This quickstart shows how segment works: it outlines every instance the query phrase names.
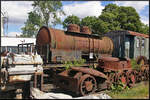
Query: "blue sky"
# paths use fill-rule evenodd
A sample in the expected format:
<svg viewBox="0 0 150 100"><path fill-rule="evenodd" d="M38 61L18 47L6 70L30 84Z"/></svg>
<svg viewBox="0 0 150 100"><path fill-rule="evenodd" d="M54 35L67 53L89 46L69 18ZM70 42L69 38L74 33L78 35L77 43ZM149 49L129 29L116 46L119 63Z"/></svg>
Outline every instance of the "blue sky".
<svg viewBox="0 0 150 100"><path fill-rule="evenodd" d="M65 11L66 15L67 16L60 16L62 21L68 16L73 14L79 17L79 18L83 18L87 16L99 16L106 5L112 3L116 4L119 6L130 6L134 7L139 14L141 18L141 20L144 24L148 24L149 26L149 2L147 1L62 1L64 13ZM32 1L1 1L1 9L3 12L7 12L6 16L8 16L8 35L11 36L17 34L21 34L21 27L23 27L26 20L28 16L28 12L32 11L33 9L31 5L34 2ZM61 25L58 25L55 28L63 29Z"/></svg>

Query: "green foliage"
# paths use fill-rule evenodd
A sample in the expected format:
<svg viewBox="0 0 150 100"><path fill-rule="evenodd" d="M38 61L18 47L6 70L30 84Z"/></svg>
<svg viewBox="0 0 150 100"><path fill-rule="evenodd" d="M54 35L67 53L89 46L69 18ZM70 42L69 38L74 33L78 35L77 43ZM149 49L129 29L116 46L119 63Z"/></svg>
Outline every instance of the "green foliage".
<svg viewBox="0 0 150 100"><path fill-rule="evenodd" d="M140 16L139 15L133 7L128 7L120 6L120 7L115 4L108 4L103 10L101 16L100 14L99 19L103 20L103 21L108 23L108 29L109 31L116 30L129 30L138 32L143 33L149 33L149 28L148 26L143 24L140 20Z"/></svg>
<svg viewBox="0 0 150 100"><path fill-rule="evenodd" d="M74 61L65 61L63 62L65 69L68 69L73 66L75 67L83 65L85 63L85 59L81 59L81 58L78 60L75 59Z"/></svg>
<svg viewBox="0 0 150 100"><path fill-rule="evenodd" d="M65 14L62 9L62 5L61 1L53 1L51 0L41 1L37 0L39 1L34 1L32 5L34 9L32 9L34 10L28 13L28 18L26 22L25 21L25 25L22 29L23 35L21 36L25 37L29 37L36 36L37 33L40 27L46 25L44 26L50 27L55 26L57 24L61 24L61 21L59 16L61 15L65 15Z"/></svg>
<svg viewBox="0 0 150 100"><path fill-rule="evenodd" d="M94 67L91 65L88 67L93 69Z"/></svg>
<svg viewBox="0 0 150 100"><path fill-rule="evenodd" d="M89 65L89 68L96 69L97 67L97 65L95 64L93 65Z"/></svg>
<svg viewBox="0 0 150 100"><path fill-rule="evenodd" d="M65 61L64 64L65 69L68 69L73 66L73 63L70 61Z"/></svg>
<svg viewBox="0 0 150 100"><path fill-rule="evenodd" d="M131 65L133 69L140 69L140 65L138 64L137 63L135 59L131 59Z"/></svg>
<svg viewBox="0 0 150 100"><path fill-rule="evenodd" d="M127 90L130 88L127 86L124 85L126 84L123 84L120 80L118 84L112 84L111 89L113 90L111 91L117 93L125 90Z"/></svg>
<svg viewBox="0 0 150 100"><path fill-rule="evenodd" d="M21 28L23 32L24 33L20 36L25 37L33 37L31 36L36 35L39 29L40 26L41 28L42 24L42 23L40 19L42 18L34 11L29 13L27 14L29 14L28 17L27 21L25 22L25 26L22 28Z"/></svg>
<svg viewBox="0 0 150 100"><path fill-rule="evenodd" d="M58 16L62 15L66 15L65 14L62 9L62 5L61 1L55 1L49 0L45 1L41 1L37 0L39 1L34 1L32 5L34 8L34 10L30 12L27 20L25 23L25 27L22 28L23 34L22 36L25 37L31 37L37 34L38 31L40 27L44 25L50 27L55 26L56 24L63 24L63 27L66 28L68 24L76 24L82 26L88 26L92 29L92 33L95 34L103 34L110 31L117 30L129 30L138 32L146 34L150 33L149 32L149 26L144 24L140 21L140 17L139 15L133 7L130 7L118 6L115 4L109 4L103 9L102 13L98 18L94 16L88 16L80 20L81 19L76 16L72 15L67 17L64 21L65 22L61 23L60 17Z"/></svg>
<svg viewBox="0 0 150 100"><path fill-rule="evenodd" d="M73 64L76 66L78 66L83 65L86 61L87 60L83 59L80 58L79 60L75 60Z"/></svg>
<svg viewBox="0 0 150 100"><path fill-rule="evenodd" d="M135 87L128 89L123 90L125 91L117 92L118 93L114 92L110 91L111 92L107 91L105 92L109 92L107 94L113 98L111 99L146 99L147 98L148 100L149 94L149 82L144 83L146 82L142 82L137 84L135 85L137 86L133 86Z"/></svg>
<svg viewBox="0 0 150 100"><path fill-rule="evenodd" d="M80 25L80 20L77 16L71 15L72 16L68 16L64 21L63 24L63 28L68 28L66 27L70 24L75 24Z"/></svg>
<svg viewBox="0 0 150 100"><path fill-rule="evenodd" d="M93 27L94 29L93 25L97 23L98 19L94 16L88 16L84 18L81 20L81 25L83 26L87 26L91 29L93 29L92 32L94 30Z"/></svg>
<svg viewBox="0 0 150 100"><path fill-rule="evenodd" d="M149 32L149 26L144 24L140 21L140 17L139 15L133 7L130 7L118 6L115 4L108 4L103 10L101 15L97 17L93 16L88 16L84 18L80 21L78 17L73 15L74 16L70 16L65 19L64 23L63 25L65 29L68 24L77 24L81 26L89 26L87 27L91 28L93 34L102 34L106 33L110 31L117 30L129 30L138 32L146 34L150 33Z"/></svg>
<svg viewBox="0 0 150 100"><path fill-rule="evenodd" d="M49 0L45 1L41 1L37 0L39 1L34 1L32 5L34 8L34 9L38 14L39 15L42 17L43 22L45 26L51 27L51 25L55 25L54 26L59 23L61 23L60 18L59 19L58 15L63 15L65 14L62 9L62 7L61 9L62 5L61 1L55 1Z"/></svg>
<svg viewBox="0 0 150 100"><path fill-rule="evenodd" d="M103 10L102 14L105 12L114 13L115 14L119 8L116 4L109 4L106 6L105 7Z"/></svg>
<svg viewBox="0 0 150 100"><path fill-rule="evenodd" d="M141 27L139 28L139 32L149 35L149 26L142 23L141 22Z"/></svg>

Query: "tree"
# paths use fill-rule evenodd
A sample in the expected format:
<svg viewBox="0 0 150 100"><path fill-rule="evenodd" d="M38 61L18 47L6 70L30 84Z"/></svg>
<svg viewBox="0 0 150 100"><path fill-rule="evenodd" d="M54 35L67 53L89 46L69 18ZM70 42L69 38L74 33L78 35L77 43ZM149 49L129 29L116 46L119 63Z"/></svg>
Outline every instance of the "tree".
<svg viewBox="0 0 150 100"><path fill-rule="evenodd" d="M107 32L109 32L108 26L109 24L108 23L98 19L97 22L98 23L93 24L93 33L96 34L102 35Z"/></svg>
<svg viewBox="0 0 150 100"><path fill-rule="evenodd" d="M139 30L140 32L145 34L149 34L149 26L142 23L141 28Z"/></svg>
<svg viewBox="0 0 150 100"><path fill-rule="evenodd" d="M77 24L81 26L87 26L92 29L92 33L97 34L103 34L110 31L117 30L129 30L138 32L143 33L149 33L149 26L146 25L141 22L139 14L136 11L133 7L130 7L118 6L115 4L108 4L103 10L101 15L97 17L93 16L88 16L82 19L80 23L78 16L70 16L65 19L64 22L65 23L64 26L65 27L69 24Z"/></svg>
<svg viewBox="0 0 150 100"><path fill-rule="evenodd" d="M87 26L92 29L93 29L93 25L97 23L97 18L94 16L88 16L86 17L81 20L81 25L83 26Z"/></svg>
<svg viewBox="0 0 150 100"><path fill-rule="evenodd" d="M27 13L29 14L28 17L27 21L25 23L25 27L21 28L23 33L21 36L24 37L31 37L37 34L37 32L40 26L41 28L42 24L42 21L40 19L42 18L34 11L32 12Z"/></svg>
<svg viewBox="0 0 150 100"><path fill-rule="evenodd" d="M120 8L115 4L109 4L106 6L105 7L103 10L102 14L106 12L110 13L117 14L117 10Z"/></svg>
<svg viewBox="0 0 150 100"><path fill-rule="evenodd" d="M84 18L81 20L81 26L87 26L92 30L92 34L102 34L104 32L108 32L108 27L107 29L108 25L108 24L103 21L98 19L97 17L93 16L88 16Z"/></svg>
<svg viewBox="0 0 150 100"><path fill-rule="evenodd" d="M149 33L149 27L145 25L141 22L140 17L139 15L133 7L128 7L120 6L120 7L115 4L108 4L103 10L101 16L100 14L99 19L107 23L108 25L108 29L109 31L116 30L129 30L138 32L143 33Z"/></svg>
<svg viewBox="0 0 150 100"><path fill-rule="evenodd" d="M81 24L79 17L75 16L76 15L71 15L67 17L63 22L63 28L68 28L66 27L70 24L76 24L80 26L80 22Z"/></svg>
<svg viewBox="0 0 150 100"><path fill-rule="evenodd" d="M120 27L120 23L117 19L117 17L114 13L107 12L103 13L100 17L99 15L99 19L105 22L106 24L107 22L108 28L109 31L114 30L120 30L121 28Z"/></svg>
<svg viewBox="0 0 150 100"><path fill-rule="evenodd" d="M44 23L44 25L49 26L47 27L51 27L51 25L52 25L56 26L54 25L59 24L61 23L60 17L58 16L62 15L66 15L65 14L62 9L61 10L62 5L61 1L51 1L53 0L42 1L36 0L38 1L33 1L35 2L31 5L35 8L34 9L36 12L37 13L41 16Z"/></svg>
<svg viewBox="0 0 150 100"><path fill-rule="evenodd" d="M54 26L58 24L61 24L60 15L65 15L65 14L62 9L62 5L61 1L53 1L49 0L45 1L41 1L37 0L39 1L34 1L32 5L34 9L29 13L28 14L28 18L26 22L25 23L25 27L22 28L23 34L22 36L27 37L31 37L37 34L37 30L38 31L40 27L46 25L44 26L50 27Z"/></svg>

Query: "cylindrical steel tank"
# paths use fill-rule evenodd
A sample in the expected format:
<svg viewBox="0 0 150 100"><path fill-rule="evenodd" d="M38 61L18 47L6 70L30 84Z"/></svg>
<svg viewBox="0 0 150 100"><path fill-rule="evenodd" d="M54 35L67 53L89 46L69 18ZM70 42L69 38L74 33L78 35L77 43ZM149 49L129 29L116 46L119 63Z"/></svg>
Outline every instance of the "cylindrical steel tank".
<svg viewBox="0 0 150 100"><path fill-rule="evenodd" d="M90 51L94 50L94 52L102 53L107 54L111 54L113 49L113 43L111 39L107 37L103 37L102 40L98 39L94 39L85 37L82 37L74 35L75 36L66 34L66 31L50 28L45 27L41 27L38 33L36 40L36 45L37 43L38 47L40 47L44 45L49 44L50 51L52 49L67 50L65 51L70 50L80 50L84 52L89 52L90 49ZM76 32L75 34L77 34Z"/></svg>

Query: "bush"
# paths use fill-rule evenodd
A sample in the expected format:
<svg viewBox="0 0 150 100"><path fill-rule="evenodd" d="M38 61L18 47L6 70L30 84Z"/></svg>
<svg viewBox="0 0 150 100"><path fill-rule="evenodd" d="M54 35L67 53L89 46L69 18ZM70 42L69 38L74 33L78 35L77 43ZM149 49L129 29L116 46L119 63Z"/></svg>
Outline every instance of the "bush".
<svg viewBox="0 0 150 100"><path fill-rule="evenodd" d="M77 60L76 59L72 62L73 61L64 61L64 66L67 70L68 69L73 66L75 66L75 67L83 65L85 63L85 59L81 59Z"/></svg>
<svg viewBox="0 0 150 100"><path fill-rule="evenodd" d="M133 69L139 69L140 67L140 65L138 65L135 59L131 59L131 65Z"/></svg>
<svg viewBox="0 0 150 100"><path fill-rule="evenodd" d="M119 80L119 84L112 84L111 88L113 92L118 93L124 90L128 90L130 88L128 86L124 86L126 85L124 84L120 81Z"/></svg>

